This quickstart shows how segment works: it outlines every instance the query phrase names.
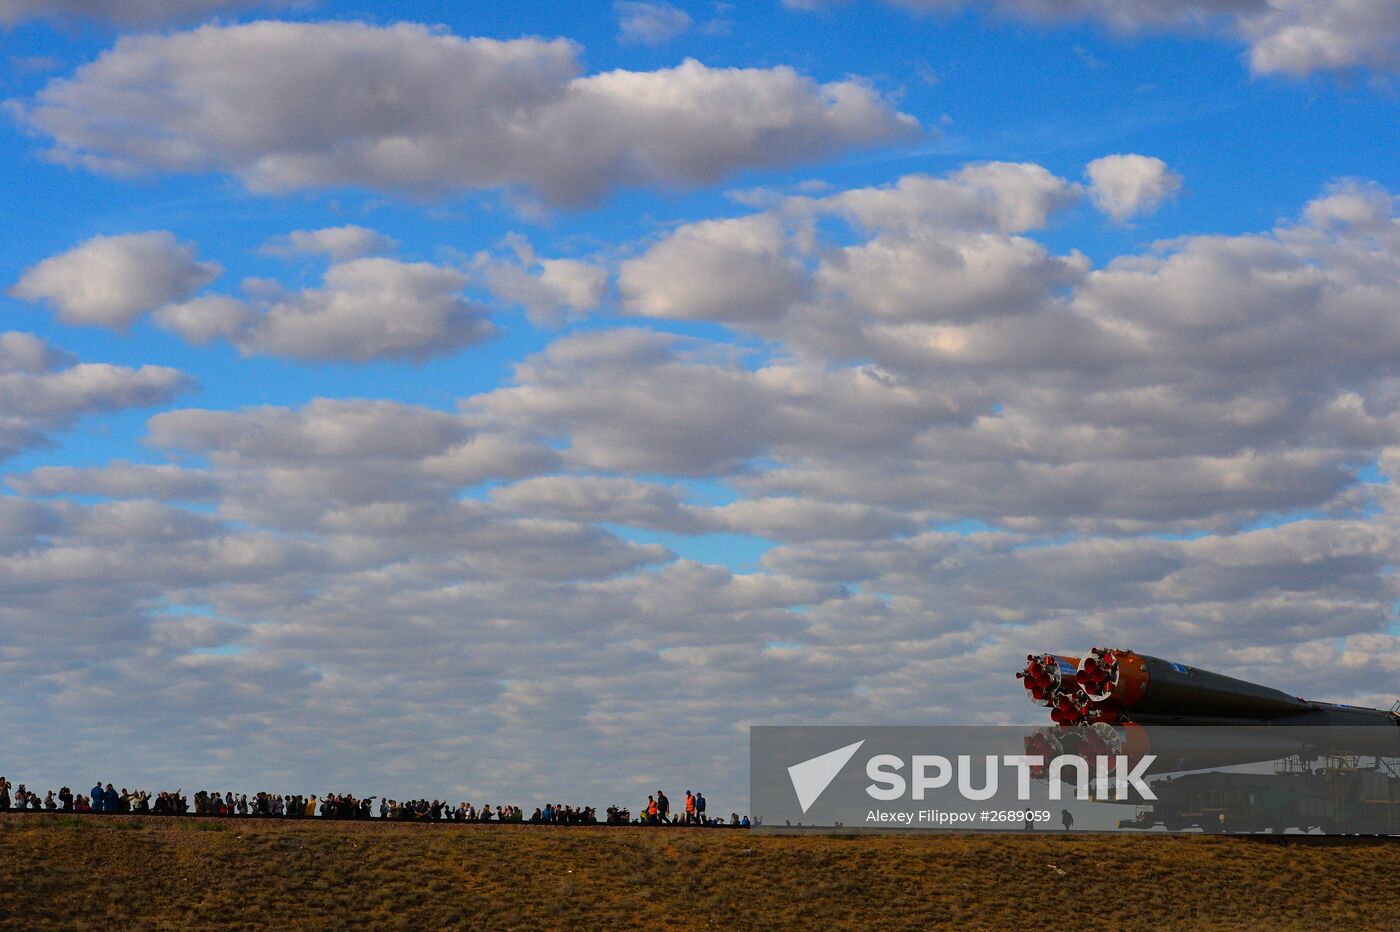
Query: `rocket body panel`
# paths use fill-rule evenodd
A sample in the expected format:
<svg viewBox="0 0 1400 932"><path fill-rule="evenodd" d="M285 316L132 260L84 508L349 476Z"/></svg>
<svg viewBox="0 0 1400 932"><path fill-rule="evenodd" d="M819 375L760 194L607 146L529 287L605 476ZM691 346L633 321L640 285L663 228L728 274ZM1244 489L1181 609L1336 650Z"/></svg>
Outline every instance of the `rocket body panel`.
<svg viewBox="0 0 1400 932"><path fill-rule="evenodd" d="M1308 702L1276 689L1145 655L1139 655L1146 677L1146 687L1139 699L1127 706L1135 717L1149 714L1162 715L1222 716L1266 719L1305 713L1312 707Z"/></svg>
<svg viewBox="0 0 1400 932"><path fill-rule="evenodd" d="M1400 725L1400 720L1392 713L1376 709L1319 702L1311 702L1309 711L1300 715L1272 720L1269 724L1347 726Z"/></svg>

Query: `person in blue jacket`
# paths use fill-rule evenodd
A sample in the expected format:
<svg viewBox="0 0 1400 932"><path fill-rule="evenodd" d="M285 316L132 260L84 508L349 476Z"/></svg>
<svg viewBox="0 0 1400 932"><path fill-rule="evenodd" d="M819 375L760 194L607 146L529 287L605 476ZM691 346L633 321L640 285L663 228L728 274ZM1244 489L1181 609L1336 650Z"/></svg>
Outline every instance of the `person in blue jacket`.
<svg viewBox="0 0 1400 932"><path fill-rule="evenodd" d="M118 805L119 795L111 783L107 783L104 793L104 804L103 811L107 813L113 813L118 811Z"/></svg>
<svg viewBox="0 0 1400 932"><path fill-rule="evenodd" d="M105 794L100 781L94 785L91 794L91 807L93 812L100 813L105 811Z"/></svg>

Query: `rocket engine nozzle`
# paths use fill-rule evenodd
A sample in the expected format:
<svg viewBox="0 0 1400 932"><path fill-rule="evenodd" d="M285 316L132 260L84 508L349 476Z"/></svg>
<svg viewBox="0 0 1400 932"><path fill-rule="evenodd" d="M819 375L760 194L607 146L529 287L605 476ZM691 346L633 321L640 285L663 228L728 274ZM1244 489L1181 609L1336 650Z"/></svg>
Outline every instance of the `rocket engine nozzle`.
<svg viewBox="0 0 1400 932"><path fill-rule="evenodd" d="M1080 663L1074 679L1091 702L1104 702L1112 696L1114 687L1118 685L1120 672L1118 655L1122 652L1113 649L1094 647Z"/></svg>
<svg viewBox="0 0 1400 932"><path fill-rule="evenodd" d="M1083 707L1081 694L1074 676L1078 662L1077 658L1049 653L1039 655L1028 655L1025 668L1015 674L1020 679L1028 699L1035 704L1044 707L1050 707L1052 718Z"/></svg>

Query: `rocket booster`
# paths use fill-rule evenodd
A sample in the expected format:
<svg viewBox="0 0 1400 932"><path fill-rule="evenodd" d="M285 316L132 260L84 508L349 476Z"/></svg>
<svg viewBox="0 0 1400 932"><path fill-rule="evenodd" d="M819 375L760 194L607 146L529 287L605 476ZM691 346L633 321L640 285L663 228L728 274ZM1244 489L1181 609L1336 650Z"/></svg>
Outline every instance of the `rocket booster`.
<svg viewBox="0 0 1400 932"><path fill-rule="evenodd" d="M1391 712L1308 700L1277 689L1131 651L1095 647L1080 658L1059 654L1029 655L1026 668L1017 673L1031 701L1050 708L1052 720L1058 725L1105 723L1172 725L1237 725L1278 724L1328 726L1400 725L1400 717Z"/></svg>

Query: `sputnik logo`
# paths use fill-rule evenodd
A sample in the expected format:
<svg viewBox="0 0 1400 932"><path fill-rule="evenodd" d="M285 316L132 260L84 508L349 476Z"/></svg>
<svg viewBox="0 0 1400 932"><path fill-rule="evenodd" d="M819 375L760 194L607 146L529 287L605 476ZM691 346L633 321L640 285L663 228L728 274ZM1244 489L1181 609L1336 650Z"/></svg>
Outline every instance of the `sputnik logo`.
<svg viewBox="0 0 1400 932"><path fill-rule="evenodd" d="M862 740L790 766L788 772L803 813L807 812L863 744Z"/></svg>

